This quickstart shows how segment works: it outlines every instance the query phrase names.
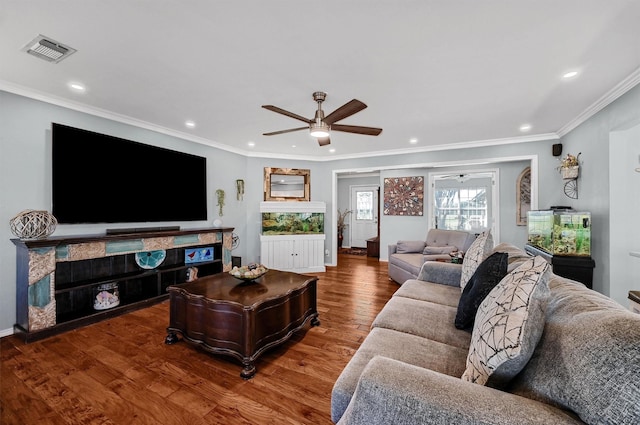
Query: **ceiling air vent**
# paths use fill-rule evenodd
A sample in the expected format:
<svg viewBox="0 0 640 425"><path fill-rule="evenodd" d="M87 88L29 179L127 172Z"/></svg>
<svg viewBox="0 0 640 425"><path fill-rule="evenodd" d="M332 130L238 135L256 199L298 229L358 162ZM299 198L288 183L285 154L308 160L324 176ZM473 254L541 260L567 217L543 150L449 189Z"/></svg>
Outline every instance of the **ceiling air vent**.
<svg viewBox="0 0 640 425"><path fill-rule="evenodd" d="M22 50L32 55L50 62L57 63L76 52L76 50L68 46L62 44L48 37L39 34L35 39L28 43Z"/></svg>

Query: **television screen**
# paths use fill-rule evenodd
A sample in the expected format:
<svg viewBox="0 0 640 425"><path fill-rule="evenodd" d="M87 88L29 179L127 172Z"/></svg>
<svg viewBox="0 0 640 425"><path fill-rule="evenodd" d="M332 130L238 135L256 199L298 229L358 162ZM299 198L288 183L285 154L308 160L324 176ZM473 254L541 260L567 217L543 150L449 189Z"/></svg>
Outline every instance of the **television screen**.
<svg viewBox="0 0 640 425"><path fill-rule="evenodd" d="M124 223L207 220L206 172L206 158L71 127L52 122L52 213L60 223Z"/></svg>

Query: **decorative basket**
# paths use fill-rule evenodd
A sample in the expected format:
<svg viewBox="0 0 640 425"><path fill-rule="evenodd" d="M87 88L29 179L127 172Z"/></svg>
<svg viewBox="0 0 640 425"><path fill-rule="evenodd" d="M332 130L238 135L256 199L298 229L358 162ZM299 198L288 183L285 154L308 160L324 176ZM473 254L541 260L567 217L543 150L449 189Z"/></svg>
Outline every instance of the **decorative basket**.
<svg viewBox="0 0 640 425"><path fill-rule="evenodd" d="M24 240L43 239L48 237L55 231L57 224L57 220L52 214L47 211L31 210L24 210L11 219L9 224L12 233L19 238Z"/></svg>
<svg viewBox="0 0 640 425"><path fill-rule="evenodd" d="M574 179L578 177L579 171L579 166L573 166L569 167L565 167L561 168L561 172L563 180L564 179Z"/></svg>

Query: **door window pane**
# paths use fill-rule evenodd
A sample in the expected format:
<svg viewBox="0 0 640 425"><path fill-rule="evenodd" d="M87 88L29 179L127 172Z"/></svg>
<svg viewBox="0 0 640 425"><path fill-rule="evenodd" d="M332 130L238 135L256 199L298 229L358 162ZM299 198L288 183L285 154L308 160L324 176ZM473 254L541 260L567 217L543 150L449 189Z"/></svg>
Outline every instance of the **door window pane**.
<svg viewBox="0 0 640 425"><path fill-rule="evenodd" d="M373 220L373 191L356 191L356 212L355 216L356 220Z"/></svg>

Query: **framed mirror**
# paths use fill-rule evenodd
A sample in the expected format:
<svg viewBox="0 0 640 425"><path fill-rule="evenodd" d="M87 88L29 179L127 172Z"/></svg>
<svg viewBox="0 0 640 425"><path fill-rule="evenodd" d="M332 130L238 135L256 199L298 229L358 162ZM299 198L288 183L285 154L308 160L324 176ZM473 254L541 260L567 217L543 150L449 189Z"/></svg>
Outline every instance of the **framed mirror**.
<svg viewBox="0 0 640 425"><path fill-rule="evenodd" d="M280 168L264 167L264 201L310 201L310 170L306 169L298 169Z"/></svg>

